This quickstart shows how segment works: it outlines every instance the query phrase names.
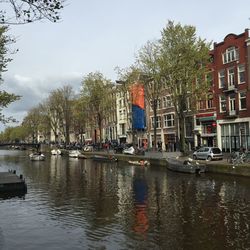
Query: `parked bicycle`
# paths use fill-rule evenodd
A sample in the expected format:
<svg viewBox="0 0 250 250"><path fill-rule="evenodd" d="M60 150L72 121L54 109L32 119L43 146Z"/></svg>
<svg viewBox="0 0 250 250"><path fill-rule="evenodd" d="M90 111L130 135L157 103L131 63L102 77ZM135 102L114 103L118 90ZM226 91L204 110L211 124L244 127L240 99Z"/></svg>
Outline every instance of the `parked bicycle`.
<svg viewBox="0 0 250 250"><path fill-rule="evenodd" d="M236 165L247 163L250 163L250 152L242 152L234 151L236 152L232 152L227 159L228 164L229 163L233 163L231 164Z"/></svg>

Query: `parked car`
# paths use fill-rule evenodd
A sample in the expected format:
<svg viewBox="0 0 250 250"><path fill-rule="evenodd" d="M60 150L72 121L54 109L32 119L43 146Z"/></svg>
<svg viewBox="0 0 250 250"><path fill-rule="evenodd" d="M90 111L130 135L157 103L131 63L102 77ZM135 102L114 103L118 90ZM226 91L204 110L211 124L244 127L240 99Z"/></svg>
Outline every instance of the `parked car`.
<svg viewBox="0 0 250 250"><path fill-rule="evenodd" d="M223 159L223 155L221 149L217 147L201 147L200 149L196 150L193 154L193 159L202 159L211 161L212 160L221 160Z"/></svg>

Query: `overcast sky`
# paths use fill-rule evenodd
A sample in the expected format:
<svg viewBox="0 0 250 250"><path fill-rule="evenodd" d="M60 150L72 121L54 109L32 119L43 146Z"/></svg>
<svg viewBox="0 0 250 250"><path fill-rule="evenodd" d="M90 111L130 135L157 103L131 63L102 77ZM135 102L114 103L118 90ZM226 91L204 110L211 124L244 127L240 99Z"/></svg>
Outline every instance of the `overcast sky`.
<svg viewBox="0 0 250 250"><path fill-rule="evenodd" d="M21 122L29 109L35 106L47 97L51 91L67 84L72 85L76 92L80 91L82 77L91 72L99 71L114 82L117 77L115 67L125 68L133 64L136 52L148 41L159 38L161 31L166 25L168 20L172 20L183 25L192 25L196 27L198 36L208 41L221 42L228 33L241 34L245 29L250 27L250 0L212 0L208 1L190 0L122 0L88 0L67 0L67 4L61 14L62 20L56 24L45 21L24 25L10 26L9 34L15 36L17 41L15 47L20 51L12 56L13 60L8 66L8 70L4 75L4 82L1 86L2 89L22 96L21 100L10 105L3 113L13 116Z"/></svg>

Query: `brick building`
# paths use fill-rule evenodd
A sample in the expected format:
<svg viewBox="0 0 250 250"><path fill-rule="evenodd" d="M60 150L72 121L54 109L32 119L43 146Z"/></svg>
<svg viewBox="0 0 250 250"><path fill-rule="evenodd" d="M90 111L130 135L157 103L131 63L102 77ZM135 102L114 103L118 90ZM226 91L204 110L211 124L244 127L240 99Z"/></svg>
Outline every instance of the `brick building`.
<svg viewBox="0 0 250 250"><path fill-rule="evenodd" d="M221 43L214 43L213 49L211 52L211 63L210 67L212 84L211 91L208 95L206 103L196 116L196 145L218 146L225 152L230 152L234 150L238 150L242 147L246 149L250 149L250 137L249 133L250 127L250 57L250 42L248 29L246 29L244 33L238 35L232 34L228 34Z"/></svg>

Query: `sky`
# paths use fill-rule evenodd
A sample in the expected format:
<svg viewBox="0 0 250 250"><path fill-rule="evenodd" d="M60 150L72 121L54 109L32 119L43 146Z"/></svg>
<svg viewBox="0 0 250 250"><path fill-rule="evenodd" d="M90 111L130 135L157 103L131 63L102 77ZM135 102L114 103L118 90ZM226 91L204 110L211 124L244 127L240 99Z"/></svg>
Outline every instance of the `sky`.
<svg viewBox="0 0 250 250"><path fill-rule="evenodd" d="M141 47L148 41L160 38L161 32L169 20L186 25L191 25L196 27L197 36L212 42L221 42L228 33L238 34L243 33L245 29L250 28L250 0L212 0L208 1L190 0L108 0L104 1L98 0L67 0L65 8L61 12L61 21L57 23L52 23L46 20L24 25L10 25L8 34L16 37L16 43L12 47L19 50L16 54L11 55L12 61L8 65L8 71L3 74L4 83L0 84L0 88L23 97L9 106L2 112L6 115L15 117L20 123L6 125L15 126L21 123L29 110L45 100L49 95L51 91L70 84L77 94L79 93L83 77L92 72L99 71L107 78L113 81L117 80L116 67L127 68L135 62L135 56ZM0 131L6 127L0 124Z"/></svg>

